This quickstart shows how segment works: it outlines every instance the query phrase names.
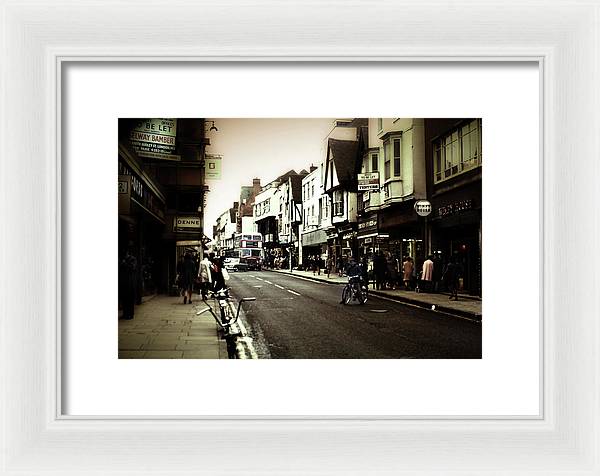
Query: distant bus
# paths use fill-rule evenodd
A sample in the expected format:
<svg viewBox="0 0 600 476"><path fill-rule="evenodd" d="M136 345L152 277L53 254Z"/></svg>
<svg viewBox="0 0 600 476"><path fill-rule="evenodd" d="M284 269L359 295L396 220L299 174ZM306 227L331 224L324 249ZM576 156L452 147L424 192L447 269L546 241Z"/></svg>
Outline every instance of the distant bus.
<svg viewBox="0 0 600 476"><path fill-rule="evenodd" d="M224 257L224 265L226 269L235 271L254 270L261 270L263 257L262 234L248 234L236 233L234 236L234 247L230 249L225 250Z"/></svg>

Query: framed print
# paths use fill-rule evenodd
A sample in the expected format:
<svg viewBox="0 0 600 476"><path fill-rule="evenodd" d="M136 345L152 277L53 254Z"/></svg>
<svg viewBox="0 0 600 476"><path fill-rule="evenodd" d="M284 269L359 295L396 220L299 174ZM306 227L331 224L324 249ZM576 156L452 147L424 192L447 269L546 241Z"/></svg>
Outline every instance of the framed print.
<svg viewBox="0 0 600 476"><path fill-rule="evenodd" d="M335 2L313 3L235 0L223 3L4 2L2 51L1 258L2 474L337 474L600 474L598 446L598 265L598 101L598 6L590 2L484 3ZM265 324L263 339L272 359L223 359L239 351L219 343L214 323L177 293L195 285L190 278L169 299L134 307L126 283L140 262L145 289L171 284L212 241L219 242L235 281L250 276L257 301L239 302L242 313L251 314L267 302L276 310L286 295L289 313L319 304L300 296L310 287L334 288L318 281L319 262L358 256L369 270L369 257L423 257L418 285L427 291L406 301L424 317L391 329L386 305L370 307L370 317L357 313L363 303L341 302L355 322L331 313L331 339L342 325L371 330L372 335L402 334L407 352L396 354L326 352L315 326L307 335L316 353L286 354L293 344L271 340ZM308 212L281 224L279 239L294 222L308 233L277 248L268 223L227 246L218 231L238 201L211 184L214 202L205 204L190 181L196 173L223 185L234 167L244 173L244 186L264 170L264 180L283 177L272 190L286 189L307 207L330 210L339 225L330 237L316 233L323 214ZM479 291L477 331L450 338L450 304L428 301L426 251L445 253L452 264L461 255L462 272L448 289ZM324 140L322 187L332 200L329 209L314 197L310 151L293 172L276 169L310 140L296 140L312 119L335 118L335 122L319 123L316 135ZM238 267L261 264L284 271L286 259L298 288ZM435 312L440 326L425 353L409 350L430 317ZM261 187L250 214L270 214L269 188ZM215 218L215 233L198 234L205 207ZM404 216L423 226L412 236L398 234ZM357 190L344 189L341 155L356 161L346 180ZM150 253L159 240L169 241L173 254ZM261 124L282 125L285 119L304 123L264 132ZM281 160L263 144L278 135ZM364 214L379 199L393 211ZM342 228L353 206L358 209L355 227ZM442 341L464 359L435 351ZM129 315L163 305L162 315ZM387 293L406 283L395 282L387 273ZM433 193L410 195L422 182ZM246 357L254 353L245 340L239 342ZM162 285L151 274L167 269Z"/></svg>

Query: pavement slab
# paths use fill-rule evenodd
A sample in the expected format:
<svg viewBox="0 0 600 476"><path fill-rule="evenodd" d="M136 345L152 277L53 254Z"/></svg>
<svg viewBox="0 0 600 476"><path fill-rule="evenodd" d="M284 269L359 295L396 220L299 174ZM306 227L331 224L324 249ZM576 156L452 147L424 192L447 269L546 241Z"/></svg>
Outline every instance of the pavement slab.
<svg viewBox="0 0 600 476"><path fill-rule="evenodd" d="M203 305L202 301L198 300L191 305L185 305L181 302L181 298L162 295L158 295L150 299L144 299L143 304L136 306L133 320L126 320L120 319L118 323L119 333L119 358L128 359L159 359L186 358L215 359L228 358L225 343L220 338L216 324L209 314L201 316L196 315L197 305Z"/></svg>

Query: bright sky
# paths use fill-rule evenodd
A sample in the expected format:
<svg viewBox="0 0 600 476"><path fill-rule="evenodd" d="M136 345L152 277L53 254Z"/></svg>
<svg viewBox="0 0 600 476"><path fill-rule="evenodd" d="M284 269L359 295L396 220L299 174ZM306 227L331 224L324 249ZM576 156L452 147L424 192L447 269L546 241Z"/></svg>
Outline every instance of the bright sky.
<svg viewBox="0 0 600 476"><path fill-rule="evenodd" d="M324 140L333 127L333 119L325 118L316 119L214 119L218 132L213 131L206 133L212 144L206 148L206 154L223 155L221 180L209 180L205 183L211 188L207 198L207 204L204 217L204 231L207 236L212 237L212 228L219 216L239 200L241 185L252 185L252 178L261 178L261 186L266 184L291 169L297 170L309 169L310 165L319 163L322 159Z"/></svg>

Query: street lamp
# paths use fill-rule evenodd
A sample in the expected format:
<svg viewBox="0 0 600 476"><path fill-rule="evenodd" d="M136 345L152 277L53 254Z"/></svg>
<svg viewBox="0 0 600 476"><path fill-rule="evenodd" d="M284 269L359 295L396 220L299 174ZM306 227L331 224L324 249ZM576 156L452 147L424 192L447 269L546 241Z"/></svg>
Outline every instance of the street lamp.
<svg viewBox="0 0 600 476"><path fill-rule="evenodd" d="M218 128L215 125L215 121L205 121L205 132L211 132L213 131L218 132ZM210 129L209 127L207 131L206 128L209 125L207 124L211 124Z"/></svg>

